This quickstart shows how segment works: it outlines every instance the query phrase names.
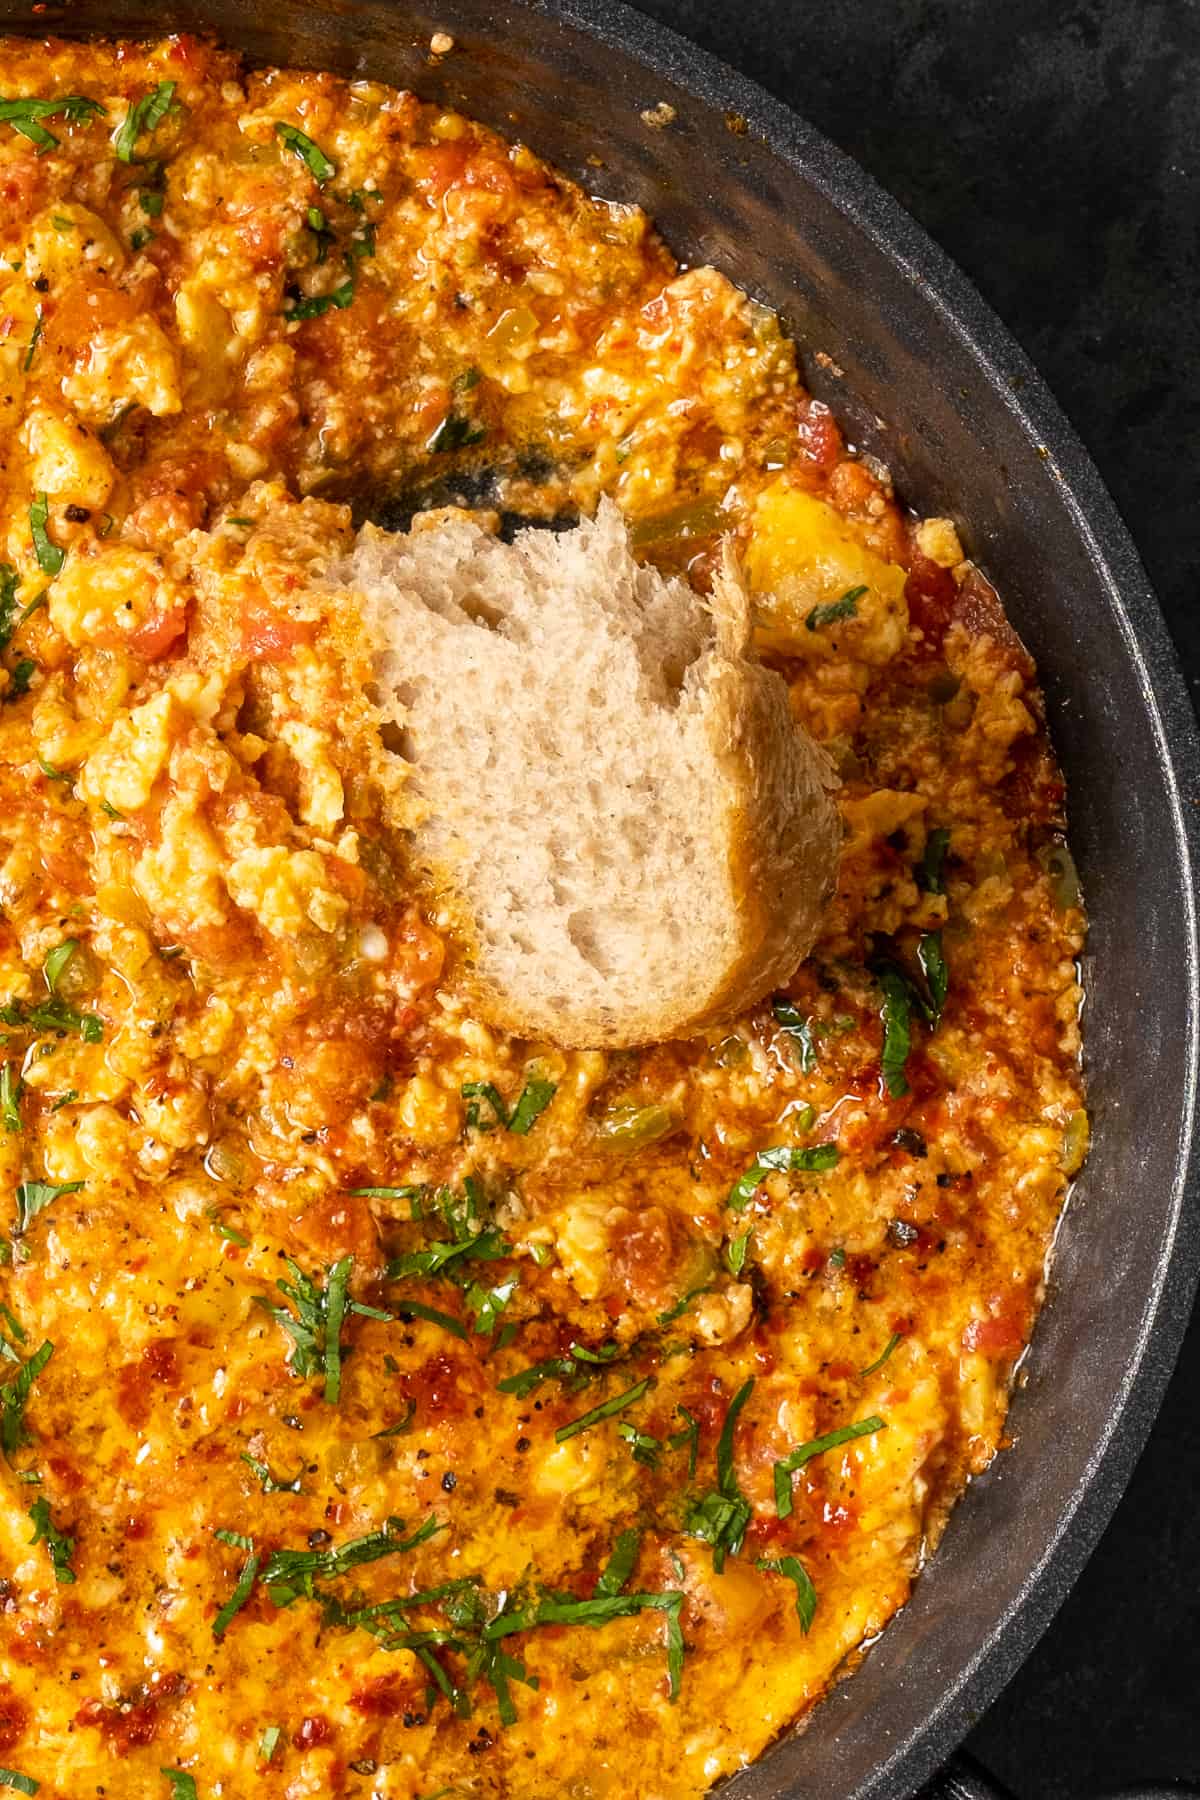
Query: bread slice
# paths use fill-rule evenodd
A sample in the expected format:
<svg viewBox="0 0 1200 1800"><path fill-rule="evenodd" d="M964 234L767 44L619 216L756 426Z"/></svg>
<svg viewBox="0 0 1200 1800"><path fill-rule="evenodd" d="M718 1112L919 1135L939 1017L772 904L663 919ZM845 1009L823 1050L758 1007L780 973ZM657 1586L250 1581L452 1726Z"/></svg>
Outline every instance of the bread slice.
<svg viewBox="0 0 1200 1800"><path fill-rule="evenodd" d="M527 529L508 545L463 513L433 516L404 536L366 527L334 576L360 600L376 640L380 705L401 727L416 858L439 888L458 898L467 929L472 979L483 1015L513 1032L570 1046L625 1046L680 1037L741 1011L788 977L812 945L836 872L841 822L829 793L837 783L826 758L792 717L785 683L749 657L749 603L730 550L708 603L683 582L636 563L617 507L605 501L595 519L563 533Z"/></svg>

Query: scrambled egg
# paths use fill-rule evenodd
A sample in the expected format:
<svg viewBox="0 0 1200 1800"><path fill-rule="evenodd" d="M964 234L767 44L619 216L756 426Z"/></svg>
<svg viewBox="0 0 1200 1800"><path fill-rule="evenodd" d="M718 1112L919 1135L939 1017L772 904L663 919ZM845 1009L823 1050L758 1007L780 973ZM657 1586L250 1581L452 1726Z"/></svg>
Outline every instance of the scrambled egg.
<svg viewBox="0 0 1200 1800"><path fill-rule="evenodd" d="M710 268L679 272L639 211L591 200L521 147L371 81L267 70L183 37L151 45L0 44L0 1166L6 1214L0 1292L0 1765L42 1800L471 1795L686 1800L753 1757L808 1708L902 1602L965 1479L994 1455L1067 1183L1085 1156L1075 967L1084 925L1034 670L949 519L912 521L802 387L777 321ZM824 938L784 994L705 1038L613 1056L508 1040L471 1016L450 923L409 876L361 621L319 577L351 538L350 500L393 520L464 493L473 501L547 518L615 496L642 553L706 586L722 534L734 534L758 597L760 642L842 775L847 850Z"/></svg>

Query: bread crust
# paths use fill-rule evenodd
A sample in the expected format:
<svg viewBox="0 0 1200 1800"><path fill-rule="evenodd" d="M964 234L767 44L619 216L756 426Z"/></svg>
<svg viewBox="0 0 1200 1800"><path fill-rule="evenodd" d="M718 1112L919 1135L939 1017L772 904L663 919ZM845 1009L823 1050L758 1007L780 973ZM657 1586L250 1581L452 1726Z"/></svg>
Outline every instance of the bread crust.
<svg viewBox="0 0 1200 1800"><path fill-rule="evenodd" d="M620 517L609 503L562 552L578 585L579 551L605 557L606 578L625 556L637 591L658 609L671 599L696 619L695 654L683 672L673 723L681 749L666 778L689 783L689 791L671 796L686 816L705 821L724 867L696 870L696 843L679 876L709 884L704 900L723 905L720 931L704 933L688 916L679 952L664 960L661 943L645 945L646 979L632 962L613 983L580 982L552 949L523 963L531 978L517 981L481 923L479 845L465 842L478 823L443 802L437 766L420 762L420 710L437 702L412 698L412 676L419 674L421 630L407 630L379 596L379 534L370 540L373 576L365 607L381 641L380 666L394 690L403 685L410 698L406 712L391 695L387 710L404 713L418 747L414 769L427 811L440 820L431 831L410 803L404 808L415 859L424 867L441 900L461 922L465 983L481 1016L518 1037L551 1040L567 1047L619 1048L688 1036L742 1012L787 979L812 946L834 886L841 832L832 765L793 716L785 682L755 660L750 649L750 606L731 543L727 542L706 610L690 591L634 564ZM406 552L404 605L427 603L445 616L446 596L412 595L423 583L419 562ZM562 919L550 919L527 902L522 936L563 940ZM531 716L553 705L554 682L564 670L539 670L535 661L527 672L531 691L542 677L545 695L530 694ZM567 844L564 860L586 878L590 840L583 821L576 821L578 844ZM552 764L537 771L548 817L567 815L554 793ZM467 655L479 655L479 620L473 617L462 626ZM678 884L657 903L686 909L688 890ZM433 531L478 532L476 525L446 518ZM627 758L640 736L634 720L621 746ZM494 570L501 547L488 544L484 572ZM496 708L496 732L518 728ZM612 615L596 613L595 629L612 630ZM557 567L539 543L537 567ZM601 786L612 774L601 766L594 771ZM411 680L401 683L395 671L407 668Z"/></svg>

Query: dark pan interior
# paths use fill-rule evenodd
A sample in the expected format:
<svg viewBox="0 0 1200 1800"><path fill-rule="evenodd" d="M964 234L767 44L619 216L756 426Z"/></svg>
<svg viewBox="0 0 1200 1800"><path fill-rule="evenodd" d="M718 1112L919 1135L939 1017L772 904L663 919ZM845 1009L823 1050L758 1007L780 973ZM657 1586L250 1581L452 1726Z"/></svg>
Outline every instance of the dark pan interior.
<svg viewBox="0 0 1200 1800"><path fill-rule="evenodd" d="M683 261L710 261L779 311L810 351L824 351L844 375L808 362L810 385L834 404L856 440L888 460L907 500L960 519L968 549L987 567L1041 669L1055 741L1069 782L1073 839L1091 915L1086 1036L1095 1145L1062 1230L1050 1296L1011 1415L1016 1447L970 1490L915 1598L850 1681L825 1702L804 1737L787 1740L727 1788L730 1799L882 1800L910 1794L1011 1673L1059 1602L1111 1512L1154 1414L1190 1306L1197 1247L1195 1192L1188 1189L1198 1027L1192 877L1200 778L1194 723L1159 617L1132 548L1096 475L1030 367L966 284L906 217L821 139L755 88L621 6L577 0L497 7L484 0L443 0L433 13L380 0L207 0L142 7L130 0L80 0L33 14L26 0L0 0L0 28L69 34L210 29L254 59L371 74L454 104L530 145L596 192L645 205ZM437 64L427 54L432 29L453 31L461 49ZM665 99L676 120L656 131L639 114Z"/></svg>

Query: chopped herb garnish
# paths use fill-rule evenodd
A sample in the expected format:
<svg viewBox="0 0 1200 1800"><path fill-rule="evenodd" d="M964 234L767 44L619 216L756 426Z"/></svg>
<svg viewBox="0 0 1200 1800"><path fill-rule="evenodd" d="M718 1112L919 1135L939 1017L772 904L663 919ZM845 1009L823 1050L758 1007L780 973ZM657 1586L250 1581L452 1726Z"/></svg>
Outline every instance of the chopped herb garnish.
<svg viewBox="0 0 1200 1800"><path fill-rule="evenodd" d="M882 1014L884 1033L881 1055L881 1072L888 1094L893 1098L903 1097L910 1091L905 1068L911 1045L911 988L905 977L897 970L889 968L881 972L878 979L883 998Z"/></svg>
<svg viewBox="0 0 1200 1800"><path fill-rule="evenodd" d="M20 585L20 578L12 565L0 562L0 650L7 647L18 624L16 596Z"/></svg>
<svg viewBox="0 0 1200 1800"><path fill-rule="evenodd" d="M730 1272L735 1275L740 1274L744 1267L753 1231L747 1230L731 1241L727 1246L726 1259Z"/></svg>
<svg viewBox="0 0 1200 1800"><path fill-rule="evenodd" d="M48 1499L44 1495L37 1498L28 1515L35 1528L34 1535L29 1541L31 1545L45 1542L56 1580L61 1585L75 1584L76 1576L70 1564L70 1559L75 1547L75 1540L58 1531L52 1522Z"/></svg>
<svg viewBox="0 0 1200 1800"><path fill-rule="evenodd" d="M675 1304L657 1315L656 1323L661 1326L672 1323L687 1311L695 1299L710 1291L710 1285L706 1283L687 1290Z"/></svg>
<svg viewBox="0 0 1200 1800"><path fill-rule="evenodd" d="M803 1633L808 1634L814 1619L818 1602L815 1588L806 1570L795 1556L789 1555L780 1558L762 1558L757 1560L756 1567L764 1571L778 1574L792 1581L796 1589L795 1607Z"/></svg>
<svg viewBox="0 0 1200 1800"><path fill-rule="evenodd" d="M337 166L313 140L297 127L286 122L276 121L274 130L281 143L304 163L320 186L336 175Z"/></svg>
<svg viewBox="0 0 1200 1800"><path fill-rule="evenodd" d="M827 625L856 617L859 599L869 591L864 584L848 589L834 602L814 606L806 617L805 623L808 630L815 631Z"/></svg>
<svg viewBox="0 0 1200 1800"><path fill-rule="evenodd" d="M197 1790L195 1780L190 1774L173 1768L165 1767L160 1769L160 1773L167 1779L171 1786L170 1800L198 1800Z"/></svg>
<svg viewBox="0 0 1200 1800"><path fill-rule="evenodd" d="M286 1607L300 1597L315 1598L315 1581L330 1581L345 1575L352 1569L395 1553L408 1552L446 1527L432 1514L410 1537L404 1537L404 1523L396 1517L389 1517L383 1529L327 1550L275 1550L262 1562L261 1579L276 1606Z"/></svg>
<svg viewBox="0 0 1200 1800"><path fill-rule="evenodd" d="M722 1572L727 1554L738 1555L753 1515L751 1507L738 1485L733 1453L734 1435L738 1418L754 1387L754 1378L750 1377L740 1388L729 1405L718 1444L716 1456L717 1489L692 1502L685 1517L685 1531L712 1545L714 1570Z"/></svg>
<svg viewBox="0 0 1200 1800"><path fill-rule="evenodd" d="M940 1021L949 988L949 973L944 954L941 931L923 934L918 943L917 958L928 988L930 999L928 1022L933 1029Z"/></svg>
<svg viewBox="0 0 1200 1800"><path fill-rule="evenodd" d="M22 365L22 371L27 373L31 368L39 341L43 332L43 319L39 308L36 320Z"/></svg>
<svg viewBox="0 0 1200 1800"><path fill-rule="evenodd" d="M393 1315L350 1298L348 1291L354 1258L348 1254L329 1268L324 1286L318 1286L290 1257L285 1261L293 1280L278 1279L276 1285L296 1310L271 1305L265 1297L258 1298L293 1341L290 1364L294 1373L305 1378L324 1373L324 1397L329 1404L339 1403L342 1357L341 1333L345 1317L350 1313L390 1322Z"/></svg>
<svg viewBox="0 0 1200 1800"><path fill-rule="evenodd" d="M152 188L142 188L138 194L138 200L141 211L150 217L158 217L162 215L165 199L165 195L161 190Z"/></svg>
<svg viewBox="0 0 1200 1800"><path fill-rule="evenodd" d="M242 1534L218 1529L214 1534L220 1541L249 1552L243 1564L233 1591L214 1619L212 1627L213 1636L220 1642L233 1619L249 1599L253 1590L262 1559L261 1554L253 1549L253 1540Z"/></svg>
<svg viewBox="0 0 1200 1800"><path fill-rule="evenodd" d="M405 1298L397 1304L396 1317L402 1320L418 1318L435 1325L463 1340L467 1340L468 1334L466 1327L460 1319L425 1304Z"/></svg>
<svg viewBox="0 0 1200 1800"><path fill-rule="evenodd" d="M928 834L923 855L914 872L917 884L922 890L938 895L943 894L943 865L950 841L949 828L937 827Z"/></svg>
<svg viewBox="0 0 1200 1800"><path fill-rule="evenodd" d="M451 453L481 442L487 435L486 427L451 409L444 417L427 441L425 448L432 453Z"/></svg>
<svg viewBox="0 0 1200 1800"><path fill-rule="evenodd" d="M138 227L130 234L130 248L136 252L145 247L149 242L154 241L156 234L147 227Z"/></svg>
<svg viewBox="0 0 1200 1800"><path fill-rule="evenodd" d="M32 659L23 658L15 666L11 672L7 698L19 698L29 691L33 675L36 671L37 665Z"/></svg>
<svg viewBox="0 0 1200 1800"><path fill-rule="evenodd" d="M79 1035L85 1042L98 1043L103 1040L103 1022L97 1015L81 1013L55 996L26 1009L19 1001L10 1002L0 1008L0 1021L13 1026L25 1026L38 1033L51 1032L61 1035L72 1034Z"/></svg>
<svg viewBox="0 0 1200 1800"><path fill-rule="evenodd" d="M34 1382L49 1362L53 1354L53 1344L46 1340L0 1391L0 1445L7 1457L28 1441L28 1432L24 1420L24 1411Z"/></svg>
<svg viewBox="0 0 1200 1800"><path fill-rule="evenodd" d="M238 516L232 516L224 520L226 524L238 527L247 528L252 528L255 522L250 518Z"/></svg>
<svg viewBox="0 0 1200 1800"><path fill-rule="evenodd" d="M513 1633L548 1625L584 1625L597 1628L618 1618L635 1616L646 1610L662 1611L667 1617L667 1632L669 1693L672 1700L678 1696L684 1652L680 1615L685 1596L682 1592L665 1591L658 1593L598 1593L590 1600L578 1600L550 1595L544 1597L533 1606L502 1611L482 1628L482 1638L489 1643Z"/></svg>
<svg viewBox="0 0 1200 1800"><path fill-rule="evenodd" d="M387 1279L392 1280L413 1277L433 1277L442 1273L448 1265L460 1259L491 1261L511 1254L512 1248L496 1228L489 1228L473 1236L469 1235L449 1241L436 1243L420 1251L408 1252L392 1260L387 1267Z"/></svg>
<svg viewBox="0 0 1200 1800"><path fill-rule="evenodd" d="M486 1335L493 1334L500 1316L511 1300L519 1285L518 1279L514 1277L490 1289L473 1280L464 1292L465 1304L473 1316L476 1333Z"/></svg>
<svg viewBox="0 0 1200 1800"><path fill-rule="evenodd" d="M634 1461L651 1468L657 1468L662 1454L663 1447L662 1440L642 1431L632 1423L627 1421L619 1421L617 1425L618 1434L628 1446Z"/></svg>
<svg viewBox="0 0 1200 1800"><path fill-rule="evenodd" d="M6 1787L29 1796L36 1795L40 1785L35 1779L22 1773L0 1767L0 1787Z"/></svg>
<svg viewBox="0 0 1200 1800"><path fill-rule="evenodd" d="M281 1727L273 1725L266 1728L263 1733L258 1748L258 1754L261 1761L265 1763L271 1763L282 1734Z"/></svg>
<svg viewBox="0 0 1200 1800"><path fill-rule="evenodd" d="M889 1339L884 1349L878 1357L859 1372L859 1378L863 1379L876 1372L883 1367L903 1340L903 1333L894 1333Z"/></svg>
<svg viewBox="0 0 1200 1800"><path fill-rule="evenodd" d="M773 1172L819 1172L833 1168L839 1162L840 1150L831 1141L817 1145L800 1148L789 1146L772 1146L759 1151L751 1165L730 1190L727 1204L736 1214L744 1211L762 1182Z"/></svg>
<svg viewBox="0 0 1200 1800"><path fill-rule="evenodd" d="M58 145L59 140L38 122L46 118L61 117L71 123L82 124L105 112L105 108L96 101L80 95L67 95L52 99L23 98L0 100L0 122L10 123L14 130L34 144L40 154Z"/></svg>
<svg viewBox="0 0 1200 1800"><path fill-rule="evenodd" d="M23 1090L23 1082L17 1064L7 1061L0 1070L0 1113L6 1130L11 1133L19 1132L22 1128L20 1108L20 1097Z"/></svg>
<svg viewBox="0 0 1200 1800"><path fill-rule="evenodd" d="M618 1594L624 1589L632 1575L636 1563L642 1535L637 1529L628 1529L619 1534L605 1568L598 1579L594 1590L597 1597Z"/></svg>
<svg viewBox="0 0 1200 1800"><path fill-rule="evenodd" d="M127 164L139 161L135 153L138 140L143 135L151 135L171 111L176 109L174 99L176 85L174 81L161 82L149 93L129 105L124 119L113 140L114 151L118 158Z"/></svg>
<svg viewBox="0 0 1200 1800"><path fill-rule="evenodd" d="M408 1434L411 1429L416 1414L417 1408L415 1400L409 1398L404 1412L396 1422L371 1435L375 1439L384 1439Z"/></svg>
<svg viewBox="0 0 1200 1800"><path fill-rule="evenodd" d="M561 1380L570 1391L576 1391L599 1376L605 1366L622 1354L620 1346L614 1345L597 1352L580 1345L571 1345L567 1355L544 1360L498 1382L498 1391L524 1399L546 1380Z"/></svg>
<svg viewBox="0 0 1200 1800"><path fill-rule="evenodd" d="M246 1453L241 1453L241 1458L250 1468L260 1482L262 1494L288 1493L297 1495L303 1492L301 1483L303 1468L289 1481L278 1480L273 1474L268 1464L262 1462Z"/></svg>
<svg viewBox="0 0 1200 1800"><path fill-rule="evenodd" d="M642 1398L650 1386L649 1378L644 1378L620 1394L614 1396L555 1431L555 1441L560 1444L606 1420L616 1415Z"/></svg>
<svg viewBox="0 0 1200 1800"><path fill-rule="evenodd" d="M29 509L29 519L34 548L38 563L43 572L53 577L61 571L66 555L66 551L51 542L46 531L49 514L48 495L43 491L32 502Z"/></svg>
<svg viewBox="0 0 1200 1800"><path fill-rule="evenodd" d="M779 1518L785 1519L792 1514L792 1476L813 1458L853 1440L886 1428L883 1418L873 1415L866 1419L838 1429L806 1442L775 1463L774 1468L774 1483L776 1508Z"/></svg>
<svg viewBox="0 0 1200 1800"><path fill-rule="evenodd" d="M79 1099L78 1090L70 1089L58 1097L50 1107L51 1114L57 1112Z"/></svg>
<svg viewBox="0 0 1200 1800"><path fill-rule="evenodd" d="M531 1078L526 1083L510 1114L494 1083L486 1082L469 1082L462 1085L461 1094L469 1102L466 1112L466 1126L487 1134L499 1125L514 1135L526 1135L556 1093L556 1084L539 1078ZM492 1116L484 1117L480 1110L480 1101L486 1102Z"/></svg>
<svg viewBox="0 0 1200 1800"><path fill-rule="evenodd" d="M24 1234L33 1218L60 1196L78 1191L86 1185L83 1180L57 1184L38 1180L28 1180L20 1183L16 1189L17 1219L16 1231Z"/></svg>
<svg viewBox="0 0 1200 1800"><path fill-rule="evenodd" d="M353 279L348 279L329 293L322 295L296 298L290 307L284 309L284 319L298 321L322 316L332 309L344 310L352 304L355 294L355 285Z"/></svg>
<svg viewBox="0 0 1200 1800"><path fill-rule="evenodd" d="M208 1215L215 1231L222 1238L242 1248L249 1248L251 1241L249 1237L226 1223L214 1210L210 1209Z"/></svg>
<svg viewBox="0 0 1200 1800"><path fill-rule="evenodd" d="M817 1061L810 1022L801 1015L791 1001L784 996L777 996L772 1001L772 1011L774 1018L797 1049L801 1073L810 1073L815 1069Z"/></svg>
<svg viewBox="0 0 1200 1800"><path fill-rule="evenodd" d="M67 939L49 951L44 959L43 972L49 993L53 996L57 990L58 983L79 948L78 940Z"/></svg>
<svg viewBox="0 0 1200 1800"><path fill-rule="evenodd" d="M345 1190L350 1196L396 1199L408 1199L414 1207L411 1216L415 1221L422 1216L421 1203L427 1191L422 1184L402 1186L366 1186L351 1188Z"/></svg>

